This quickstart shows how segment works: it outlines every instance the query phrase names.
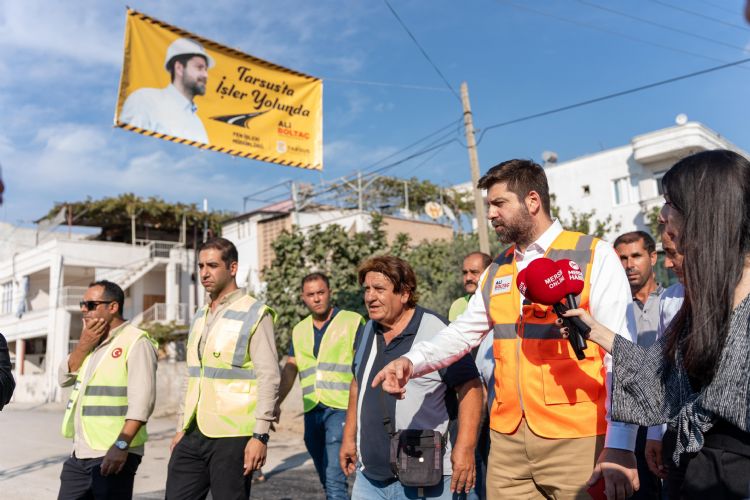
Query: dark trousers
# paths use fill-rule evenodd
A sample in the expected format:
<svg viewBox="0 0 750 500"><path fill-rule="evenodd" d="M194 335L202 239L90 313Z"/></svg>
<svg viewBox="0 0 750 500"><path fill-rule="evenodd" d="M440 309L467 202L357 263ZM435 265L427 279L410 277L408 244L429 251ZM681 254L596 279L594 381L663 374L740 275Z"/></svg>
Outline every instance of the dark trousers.
<svg viewBox="0 0 750 500"><path fill-rule="evenodd" d="M340 450L346 414L346 410L335 409L320 405L317 406L304 414L304 441L307 449L312 459L322 485L326 493L327 500L345 500L349 499L347 480L340 466L338 456Z"/></svg>
<svg viewBox="0 0 750 500"><path fill-rule="evenodd" d="M723 421L719 421L706 435L703 448L697 453L681 455L679 468L672 461L676 433L671 429L665 434L663 443L664 461L668 468L667 490L669 500L686 499L750 499L750 435Z"/></svg>
<svg viewBox="0 0 750 500"><path fill-rule="evenodd" d="M645 446L647 438L648 427L639 427L636 442L635 453L637 464L637 471L639 476L640 488L630 498L637 500L657 500L661 498L661 480L650 471L647 464L645 456Z"/></svg>
<svg viewBox="0 0 750 500"><path fill-rule="evenodd" d="M251 475L244 476L244 449L250 437L210 438L204 435L196 427L187 432L174 449L170 457L166 487L166 498L170 500L184 500L205 499L210 489L214 500L249 499L251 487Z"/></svg>
<svg viewBox="0 0 750 500"><path fill-rule="evenodd" d="M100 467L104 457L89 459L79 459L72 455L64 462L60 478L61 482L58 496L58 500L131 500L133 493L134 478L142 457L129 452L125 465L120 473L106 476L102 476Z"/></svg>

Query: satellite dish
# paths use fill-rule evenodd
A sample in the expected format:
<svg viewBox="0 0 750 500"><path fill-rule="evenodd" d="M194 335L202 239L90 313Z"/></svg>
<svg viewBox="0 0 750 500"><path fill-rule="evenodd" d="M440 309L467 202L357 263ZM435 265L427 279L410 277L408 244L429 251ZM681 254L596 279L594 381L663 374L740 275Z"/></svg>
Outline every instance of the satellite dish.
<svg viewBox="0 0 750 500"><path fill-rule="evenodd" d="M675 118L675 123L678 125L684 125L688 122L688 118L686 114L682 113L679 113Z"/></svg>
<svg viewBox="0 0 750 500"><path fill-rule="evenodd" d="M435 220L442 216L444 212L442 205L434 201L430 201L425 204L425 212L431 219Z"/></svg>
<svg viewBox="0 0 750 500"><path fill-rule="evenodd" d="M552 164L557 163L558 159L558 156L556 152L552 151L543 151L542 156L542 158L545 164L548 163Z"/></svg>

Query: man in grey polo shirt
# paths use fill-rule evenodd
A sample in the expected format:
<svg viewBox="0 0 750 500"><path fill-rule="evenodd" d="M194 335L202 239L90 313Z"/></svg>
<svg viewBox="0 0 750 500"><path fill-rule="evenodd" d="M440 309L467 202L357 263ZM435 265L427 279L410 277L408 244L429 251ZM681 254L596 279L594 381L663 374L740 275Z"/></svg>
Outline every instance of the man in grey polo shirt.
<svg viewBox="0 0 750 500"><path fill-rule="evenodd" d="M379 256L366 261L359 267L358 278L364 289L364 298L370 319L356 345L353 369L355 377L351 385L345 428L339 457L342 468L348 475L356 472L352 499L398 499L416 498L418 488L402 486L390 468L389 437L383 422L385 414L394 422L396 431L407 429L438 430L445 436L450 418L447 403L448 399L458 397L458 430L455 446L451 449L450 441L446 439L443 458L443 481L434 486L424 488L420 498L453 499L453 493L469 492L474 485L475 477L474 451L481 412L482 394L477 370L469 354L447 368L411 382L406 399L398 400L371 385L374 376L389 362L408 352L414 342L429 338L446 325L445 319L417 305L416 276L407 262L393 256Z"/></svg>
<svg viewBox="0 0 750 500"><path fill-rule="evenodd" d="M630 285L633 301L633 308L636 321L638 346L648 347L655 342L660 318L659 309L660 297L665 289L656 281L654 269L657 260L656 245L651 235L644 231L634 231L620 235L615 241L613 245L625 270ZM637 436L635 452L640 483L640 487L631 498L636 499L660 499L661 482L649 469L645 454L645 448L647 437L647 427L640 427Z"/></svg>

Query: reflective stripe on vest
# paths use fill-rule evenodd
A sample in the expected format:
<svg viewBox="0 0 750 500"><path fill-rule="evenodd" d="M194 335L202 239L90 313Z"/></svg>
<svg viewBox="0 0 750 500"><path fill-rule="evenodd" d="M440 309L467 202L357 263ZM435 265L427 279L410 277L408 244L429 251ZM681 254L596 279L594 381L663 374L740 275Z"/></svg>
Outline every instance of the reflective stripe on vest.
<svg viewBox="0 0 750 500"><path fill-rule="evenodd" d="M156 347L155 342L143 331L130 325L125 325L121 331L112 339L90 377L81 395L82 380L89 370L91 354L87 356L81 366L67 405L62 425L62 432L65 437L72 438L75 432L75 414L79 414L84 440L91 449L105 451L109 449L122 431L128 408L127 361L132 346L144 336ZM146 425L143 425L130 443L133 447L142 445L148 440Z"/></svg>
<svg viewBox="0 0 750 500"><path fill-rule="evenodd" d="M364 321L360 315L350 311L340 310L331 320L326 329L321 342L317 358L314 355L314 333L312 316L308 316L294 327L292 337L295 359L298 369L303 398L303 408L306 413L320 403L332 408L346 409L348 404L349 389L352 377L353 346L357 330Z"/></svg>
<svg viewBox="0 0 750 500"><path fill-rule="evenodd" d="M187 429L194 418L203 434L210 437L248 436L252 434L255 423L255 408L257 401L257 380L249 350L250 341L264 315L269 314L275 319L277 313L247 294L231 303L213 323L210 331L205 331L208 307L201 308L193 320L187 346L188 389L186 393L183 428ZM206 335L203 357L198 352L201 335Z"/></svg>
<svg viewBox="0 0 750 500"><path fill-rule="evenodd" d="M584 360L578 362L569 344L554 324L556 316L551 307L525 302L520 312L521 297L516 287L517 271L514 250L513 246L501 254L490 267L482 285L482 295L493 323L493 352L495 360L495 399L491 414L490 425L496 432L513 433L524 416L530 428L538 435L549 438L574 438L604 434L606 429L603 351L589 341ZM591 270L597 239L584 234L563 231L554 241L545 256L553 260L566 258L577 262L584 272L585 286L578 300L579 306L588 310ZM510 290L503 289L493 294L493 284L502 277L505 283L512 276Z"/></svg>

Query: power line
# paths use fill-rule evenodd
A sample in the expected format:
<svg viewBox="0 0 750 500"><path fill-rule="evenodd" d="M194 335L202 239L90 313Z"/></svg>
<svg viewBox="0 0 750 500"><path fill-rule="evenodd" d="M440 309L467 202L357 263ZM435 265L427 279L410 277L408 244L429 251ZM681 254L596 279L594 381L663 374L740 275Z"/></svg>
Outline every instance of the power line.
<svg viewBox="0 0 750 500"><path fill-rule="evenodd" d="M388 0L383 0L384 2L397 20L413 41L427 61L431 64L433 68L438 74L445 84L459 101L461 103L461 99L459 95L440 70L423 48L409 29L391 5Z"/></svg>
<svg viewBox="0 0 750 500"><path fill-rule="evenodd" d="M734 23L729 22L721 19L706 15L696 11L679 6L666 2L662 0L651 0L654 2L665 7L681 12L724 25L742 30L746 32L750 30L745 26Z"/></svg>
<svg viewBox="0 0 750 500"><path fill-rule="evenodd" d="M363 168L363 171L366 171L395 156L408 150L420 143L425 141L449 128L451 128L462 122L464 118L459 118L427 135L400 149ZM357 175L353 175L352 177Z"/></svg>
<svg viewBox="0 0 750 500"><path fill-rule="evenodd" d="M736 15L740 13L739 11L734 10L727 8L724 6L708 0L699 0L703 3L706 4L723 11L731 14Z"/></svg>
<svg viewBox="0 0 750 500"><path fill-rule="evenodd" d="M483 128L477 143L478 145L486 133L490 130L521 122L573 109L595 103L615 98L660 86L727 68L750 62L750 58L746 58L737 61L675 77L630 89L587 100L577 103L530 115L495 124L488 127Z"/></svg>
<svg viewBox="0 0 750 500"><path fill-rule="evenodd" d="M415 90L426 90L443 92L447 92L448 90L441 87L435 87L410 84L405 84L382 82L360 80L356 80L335 78L321 77L324 81L330 82L345 83L374 86L391 87Z"/></svg>
<svg viewBox="0 0 750 500"><path fill-rule="evenodd" d="M522 4L518 4L508 0L495 0L497 3L550 18L560 21L584 27L620 37L626 39L642 43L667 50L721 63L729 62L723 59L701 54L664 44L647 40L628 34L605 28L601 26L573 19L568 18L551 13L535 9ZM740 66L741 69L750 70L750 68L746 67Z"/></svg>
<svg viewBox="0 0 750 500"><path fill-rule="evenodd" d="M743 47L725 42L684 30L636 16L591 2L584 0L578 0L579 3L607 12L640 22L644 23L664 29L684 35L727 47L740 50L744 52L748 51Z"/></svg>

